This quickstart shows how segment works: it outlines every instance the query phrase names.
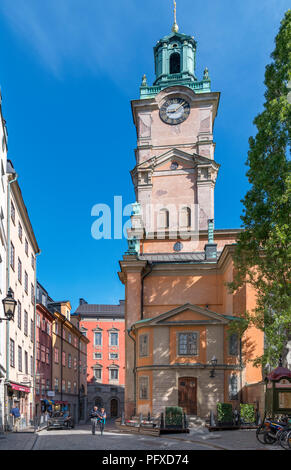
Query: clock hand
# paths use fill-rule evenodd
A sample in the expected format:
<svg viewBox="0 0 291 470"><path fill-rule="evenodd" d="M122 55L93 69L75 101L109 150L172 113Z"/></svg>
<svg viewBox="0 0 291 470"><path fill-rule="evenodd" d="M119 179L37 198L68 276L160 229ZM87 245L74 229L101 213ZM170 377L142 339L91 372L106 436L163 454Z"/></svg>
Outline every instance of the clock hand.
<svg viewBox="0 0 291 470"><path fill-rule="evenodd" d="M169 110L168 113L174 113L178 111L184 104L185 103L180 104L179 106L173 110Z"/></svg>
<svg viewBox="0 0 291 470"><path fill-rule="evenodd" d="M183 103L181 104L180 105L178 108L177 107L175 111L177 111L185 104Z"/></svg>

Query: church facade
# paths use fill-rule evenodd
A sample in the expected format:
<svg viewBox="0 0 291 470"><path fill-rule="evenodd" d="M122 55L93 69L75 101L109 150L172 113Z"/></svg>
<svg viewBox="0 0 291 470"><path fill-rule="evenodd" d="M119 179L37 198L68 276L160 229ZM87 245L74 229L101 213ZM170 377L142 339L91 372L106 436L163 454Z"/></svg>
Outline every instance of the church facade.
<svg viewBox="0 0 291 470"><path fill-rule="evenodd" d="M194 37L179 33L176 21L172 33L161 39L154 48L156 78L152 86L148 85L146 76L143 77L139 99L132 101L132 112L137 134L136 163L131 173L137 202L133 205L132 228L128 230L128 249L120 263L119 277L125 288L126 356L125 399L125 417L142 413L156 416L165 411L165 406L181 406L188 415L208 416L211 410L216 411L217 402L231 402L236 407L243 401L248 400L247 387L255 385L250 399L262 407L257 385L262 382L262 372L249 361L261 354L263 349L263 334L255 329L248 329L242 340L234 333L230 333L231 322L246 310L251 311L255 305L255 292L247 285L234 295L228 291L226 283L232 281L234 270L232 258L239 229L215 230L214 225L214 195L216 179L220 166L215 160L215 143L213 139L213 130L221 93L211 91L211 84L207 67L200 82L196 76L196 42Z"/></svg>

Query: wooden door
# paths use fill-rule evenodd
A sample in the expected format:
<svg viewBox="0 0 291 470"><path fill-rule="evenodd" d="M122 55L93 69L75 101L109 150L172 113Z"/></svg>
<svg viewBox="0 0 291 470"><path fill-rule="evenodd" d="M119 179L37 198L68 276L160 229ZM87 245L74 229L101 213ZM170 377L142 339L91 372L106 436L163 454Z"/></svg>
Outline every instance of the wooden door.
<svg viewBox="0 0 291 470"><path fill-rule="evenodd" d="M183 377L179 379L178 394L178 398L179 402L178 404L183 410L186 414L191 415L197 415L197 378L189 377Z"/></svg>
<svg viewBox="0 0 291 470"><path fill-rule="evenodd" d="M111 417L117 417L118 415L118 401L116 399L112 399L111 402L111 408L110 413Z"/></svg>

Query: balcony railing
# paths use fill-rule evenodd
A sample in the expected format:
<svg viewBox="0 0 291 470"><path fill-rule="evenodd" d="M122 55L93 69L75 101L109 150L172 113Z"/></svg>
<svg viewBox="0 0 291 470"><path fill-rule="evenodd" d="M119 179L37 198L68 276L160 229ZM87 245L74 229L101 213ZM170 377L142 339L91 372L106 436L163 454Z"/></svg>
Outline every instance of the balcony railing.
<svg viewBox="0 0 291 470"><path fill-rule="evenodd" d="M180 85L186 86L191 89L198 93L206 93L211 92L211 80L205 80L194 82L179 83L179 76L177 73L177 83L175 79L171 81L171 86ZM169 86L169 83L164 83L166 84L155 86L140 86L140 99L146 99L151 98L157 95L160 91Z"/></svg>

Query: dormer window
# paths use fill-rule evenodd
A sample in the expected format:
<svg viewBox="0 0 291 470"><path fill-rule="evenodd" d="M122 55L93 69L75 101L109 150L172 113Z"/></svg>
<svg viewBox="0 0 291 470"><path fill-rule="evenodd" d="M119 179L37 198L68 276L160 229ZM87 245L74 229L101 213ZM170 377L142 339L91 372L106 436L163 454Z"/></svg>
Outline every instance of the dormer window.
<svg viewBox="0 0 291 470"><path fill-rule="evenodd" d="M170 57L170 74L175 74L180 73L181 69L180 58L180 54L179 54L176 52L174 52Z"/></svg>

